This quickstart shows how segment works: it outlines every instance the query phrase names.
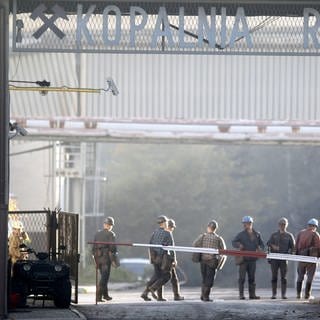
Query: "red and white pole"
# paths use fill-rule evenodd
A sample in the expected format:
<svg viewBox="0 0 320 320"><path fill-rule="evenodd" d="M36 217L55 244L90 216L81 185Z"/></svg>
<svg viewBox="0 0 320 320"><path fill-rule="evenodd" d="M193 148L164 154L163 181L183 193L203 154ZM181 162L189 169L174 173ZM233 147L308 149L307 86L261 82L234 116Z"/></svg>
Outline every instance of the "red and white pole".
<svg viewBox="0 0 320 320"><path fill-rule="evenodd" d="M87 244L98 244L107 245L111 244L119 246L145 247L150 248L160 248L167 251L192 252L190 253L196 252L214 254L232 256L244 256L249 257L269 259L282 260L295 261L313 263L319 263L320 259L317 257L296 255L292 254L271 253L267 253L260 251L248 251L238 250L222 249L218 249L198 247L176 246L166 246L155 244L130 243L126 242L96 242L92 241Z"/></svg>

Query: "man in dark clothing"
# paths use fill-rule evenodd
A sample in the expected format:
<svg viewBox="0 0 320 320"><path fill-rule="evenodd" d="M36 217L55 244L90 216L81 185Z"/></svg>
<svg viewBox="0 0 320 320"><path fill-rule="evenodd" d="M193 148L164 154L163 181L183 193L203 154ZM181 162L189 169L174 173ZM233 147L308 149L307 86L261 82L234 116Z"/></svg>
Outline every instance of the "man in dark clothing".
<svg viewBox="0 0 320 320"><path fill-rule="evenodd" d="M252 217L248 216L244 216L242 219L244 230L236 235L232 242L233 247L241 250L250 251L259 251L264 250L264 244L261 238L261 234L253 229L253 221ZM245 300L244 291L244 286L246 274L247 272L248 276L249 299L260 299L260 297L256 295L256 285L255 281L256 263L257 258L253 257L244 257L242 262L239 266L239 297L241 300Z"/></svg>
<svg viewBox="0 0 320 320"><path fill-rule="evenodd" d="M115 245L107 244L100 244L98 243L93 245L92 252L96 265L100 272L100 276L99 286L96 293L96 300L100 302L104 302L112 299L108 293L108 283L110 275L111 263L111 255L117 254L117 249ZM94 238L94 242L115 242L115 234L112 230L114 223L114 217L107 217L103 224L103 229L97 232Z"/></svg>
<svg viewBox="0 0 320 320"><path fill-rule="evenodd" d="M164 255L170 253L161 248L151 247L149 250L150 257L150 261L154 267L154 274L148 282L144 291L140 297L146 301L152 300L148 297L148 293L151 292L153 298L159 301L164 301L163 297L158 297L156 293L171 277L170 270L167 268L163 268L162 263L163 263ZM150 240L150 244L153 244L167 246L173 246L173 238L171 233L166 230L167 226L168 218L162 215L157 218L157 222L159 226L153 233Z"/></svg>
<svg viewBox="0 0 320 320"><path fill-rule="evenodd" d="M202 281L201 294L200 299L205 302L213 301L209 297L211 289L213 286L216 275L216 272L219 265L220 264L219 259L226 259L222 256L217 257L217 255L209 253L201 253L200 266ZM213 220L208 223L206 233L201 234L193 243L193 246L206 248L219 249L226 249L225 243L222 237L215 233L218 227L218 223L214 220Z"/></svg>
<svg viewBox="0 0 320 320"><path fill-rule="evenodd" d="M296 238L296 255L319 256L320 244L320 237L317 231L318 225L318 219L313 218L308 221L308 225L306 229L301 230L298 234ZM301 295L302 285L305 275L307 275L307 278L305 286L305 299L312 299L311 293L312 281L313 281L316 269L316 263L299 262L297 271L298 275L296 286L297 286L297 298L300 299Z"/></svg>
<svg viewBox="0 0 320 320"><path fill-rule="evenodd" d="M176 254L174 251L172 254L172 264L167 266L170 271L171 275L171 280L172 288L174 295L174 299L175 301L179 301L184 300L184 297L180 295L180 287L179 280L177 274L176 267L177 263ZM174 220L173 219L169 219L168 221L168 225L167 230L168 231L172 234L175 228L176 228L176 224ZM165 300L163 297L163 287L160 287L162 288L158 290L158 299L161 297Z"/></svg>
<svg viewBox="0 0 320 320"><path fill-rule="evenodd" d="M271 253L276 253L291 254L294 252L295 244L295 240L293 235L286 230L288 225L288 220L283 217L278 221L279 230L271 235L267 243L268 248ZM287 299L286 295L287 283L288 260L281 260L271 259L269 262L271 266L272 278L271 282L272 284L272 295L271 299L276 299L277 293L277 287L278 273L280 269L281 281L281 295L282 299Z"/></svg>

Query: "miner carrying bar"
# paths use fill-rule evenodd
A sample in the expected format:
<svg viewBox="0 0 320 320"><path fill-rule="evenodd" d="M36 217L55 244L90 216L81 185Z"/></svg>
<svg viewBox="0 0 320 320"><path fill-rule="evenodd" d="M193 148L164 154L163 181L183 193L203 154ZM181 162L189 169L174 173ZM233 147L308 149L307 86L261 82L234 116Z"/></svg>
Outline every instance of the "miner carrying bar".
<svg viewBox="0 0 320 320"><path fill-rule="evenodd" d="M168 253L161 248L151 247L149 250L151 264L153 264L154 268L154 274L148 282L145 289L141 295L141 298L146 301L152 300L148 297L148 293L151 292L152 297L157 300L161 301L164 299L160 299L156 293L161 292L161 287L169 281L171 277L170 269L166 268L163 268L163 264L165 257ZM150 240L150 244L160 245L165 246L172 246L174 242L172 235L169 231L166 230L168 226L168 218L164 215L160 215L157 219L158 228L154 231L152 235Z"/></svg>

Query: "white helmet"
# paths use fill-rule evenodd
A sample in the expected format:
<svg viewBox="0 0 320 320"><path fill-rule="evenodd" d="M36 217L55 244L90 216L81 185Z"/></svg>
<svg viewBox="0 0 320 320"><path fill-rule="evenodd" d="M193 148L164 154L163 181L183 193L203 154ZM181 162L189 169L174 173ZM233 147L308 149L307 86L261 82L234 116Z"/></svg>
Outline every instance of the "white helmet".
<svg viewBox="0 0 320 320"><path fill-rule="evenodd" d="M19 221L16 220L12 222L12 228L17 229L22 229L23 227L22 223Z"/></svg>
<svg viewBox="0 0 320 320"><path fill-rule="evenodd" d="M284 217L280 218L278 222L279 224L283 224L288 225L288 219Z"/></svg>
<svg viewBox="0 0 320 320"><path fill-rule="evenodd" d="M308 225L312 225L318 227L318 220L314 218L313 218L308 221Z"/></svg>
<svg viewBox="0 0 320 320"><path fill-rule="evenodd" d="M242 223L253 223L253 218L250 216L244 216L242 219Z"/></svg>

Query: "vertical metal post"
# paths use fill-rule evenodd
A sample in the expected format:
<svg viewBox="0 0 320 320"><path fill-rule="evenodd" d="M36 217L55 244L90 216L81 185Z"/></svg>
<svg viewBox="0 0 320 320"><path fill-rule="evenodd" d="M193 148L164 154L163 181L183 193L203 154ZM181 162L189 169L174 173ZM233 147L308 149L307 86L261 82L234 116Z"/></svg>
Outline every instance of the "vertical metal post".
<svg viewBox="0 0 320 320"><path fill-rule="evenodd" d="M95 258L95 255L92 255L92 258L94 262L95 266L95 283L96 287L95 294L95 303L97 306L98 298L99 282L99 275L98 273L99 271L97 262Z"/></svg>
<svg viewBox="0 0 320 320"><path fill-rule="evenodd" d="M80 212L80 229L81 227L80 236L80 253L82 254L83 258L81 262L82 262L82 268L85 269L87 264L85 252L86 252L86 245L85 241L86 225L85 227L86 221L86 211L87 183L86 177L87 171L86 173L87 161L86 157L87 151L87 143L81 143L80 146L81 167L82 185L82 200Z"/></svg>
<svg viewBox="0 0 320 320"><path fill-rule="evenodd" d="M8 195L9 187L9 167L8 162L9 150L9 142L8 138L9 128L9 112L8 77L9 35L8 21L9 11L9 0L0 0L0 319L5 319L7 316L7 298L8 252L8 234L8 205L9 199Z"/></svg>
<svg viewBox="0 0 320 320"><path fill-rule="evenodd" d="M80 89L81 85L81 54L78 52L75 53L76 67L76 75L78 82L78 84L77 84ZM79 92L77 92L77 117L81 117L82 110L81 105L81 93Z"/></svg>
<svg viewBox="0 0 320 320"><path fill-rule="evenodd" d="M49 160L50 158L49 171L49 177L51 177L51 195L50 208L55 208L57 203L56 200L57 197L56 192L56 183L57 185L56 178L56 164L57 166L56 157L56 144L55 142L51 142L52 147L50 151L50 155Z"/></svg>

